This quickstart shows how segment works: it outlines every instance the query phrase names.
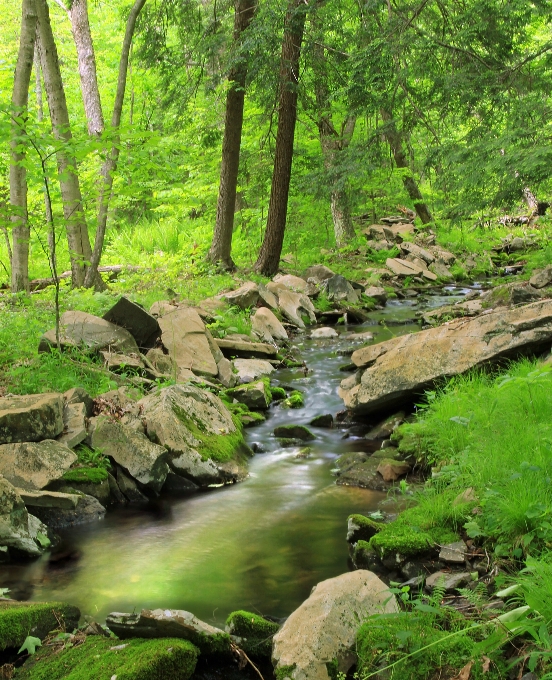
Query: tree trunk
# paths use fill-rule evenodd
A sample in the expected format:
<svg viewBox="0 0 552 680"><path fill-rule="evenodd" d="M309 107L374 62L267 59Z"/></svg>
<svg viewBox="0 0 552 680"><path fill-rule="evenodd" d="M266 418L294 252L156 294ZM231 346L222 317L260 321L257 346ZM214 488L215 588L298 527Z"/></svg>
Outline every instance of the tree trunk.
<svg viewBox="0 0 552 680"><path fill-rule="evenodd" d="M12 99L12 125L10 147L11 152L10 175L10 201L12 208L12 239L13 243L11 261L11 292L27 291L29 286L28 263L30 230L28 224L27 189L26 171L22 162L25 157L25 152L19 148L25 141L25 123L27 112L29 87L33 62L34 48L36 36L37 14L34 0L23 0L22 9L21 31L19 49L15 72Z"/></svg>
<svg viewBox="0 0 552 680"><path fill-rule="evenodd" d="M84 211L79 180L76 169L77 165L71 149L71 133L66 99L60 71L57 51L51 27L47 0L36 0L38 16L38 27L37 36L42 70L54 136L62 143L56 154L66 229L70 254L72 274L72 283L74 287L82 287L84 280L86 263L90 262L92 254Z"/></svg>
<svg viewBox="0 0 552 680"><path fill-rule="evenodd" d="M220 262L224 269L231 270L235 268L231 255L232 238L242 132L247 65L241 58L239 63L233 67L229 75L229 85L226 101L225 123L216 221L212 244L208 256L210 262ZM242 34L248 27L256 10L256 0L236 0L234 26L234 46L238 46L241 40Z"/></svg>
<svg viewBox="0 0 552 680"><path fill-rule="evenodd" d="M294 134L297 115L298 85L300 53L308 7L304 0L290 0L286 16L280 63L278 125L276 138L275 155L267 224L263 241L254 269L265 276L273 276L278 270L284 237L293 156Z"/></svg>
<svg viewBox="0 0 552 680"><path fill-rule="evenodd" d="M119 136L115 134L110 154L107 157L102 167L101 176L102 185L99 202L97 226L94 247L90 260L90 265L87 271L84 283L85 287L92 287L98 280L98 267L103 249L109 205L111 199L113 183L113 176L116 169L119 155L120 140ZM147 0L136 0L128 16L119 65L117 88L111 122L111 127L115 131L120 125L125 93L130 51L137 19Z"/></svg>
<svg viewBox="0 0 552 680"><path fill-rule="evenodd" d="M383 109L381 112L382 118L385 122L384 134L389 144L394 157L397 168L409 170L410 171L402 176L404 186L411 200L413 201L415 209L423 224L431 223L433 219L430 211L410 170L407 158L403 148L401 135L397 129L392 114L388 111Z"/></svg>
<svg viewBox="0 0 552 680"><path fill-rule="evenodd" d="M104 129L104 121L97 80L96 63L94 50L88 17L87 0L73 0L68 13L71 23L72 32L77 51L78 63L83 101L87 122L88 132L91 136L100 135Z"/></svg>

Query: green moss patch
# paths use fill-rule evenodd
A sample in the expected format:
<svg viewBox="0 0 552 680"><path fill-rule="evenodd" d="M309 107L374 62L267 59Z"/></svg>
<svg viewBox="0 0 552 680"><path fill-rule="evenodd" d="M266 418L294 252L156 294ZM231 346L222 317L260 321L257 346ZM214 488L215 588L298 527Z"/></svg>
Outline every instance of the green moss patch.
<svg viewBox="0 0 552 680"><path fill-rule="evenodd" d="M302 393L296 390L291 392L290 396L283 401L281 405L285 408L300 408L304 406L304 397Z"/></svg>
<svg viewBox="0 0 552 680"><path fill-rule="evenodd" d="M59 602L28 604L29 603L0 602L0 649L20 647L28 635L42 639L52 630L59 629L62 625L70 633L78 624L80 613L79 609L73 606Z"/></svg>
<svg viewBox="0 0 552 680"><path fill-rule="evenodd" d="M276 680L286 680L286 678L291 678L291 676L296 667L294 663L294 665L283 666L275 669L275 676Z"/></svg>
<svg viewBox="0 0 552 680"><path fill-rule="evenodd" d="M383 523L375 521L369 518L359 514L353 514L348 517L348 531L347 540L353 544L359 540L369 541L373 536L381 531L385 526Z"/></svg>
<svg viewBox="0 0 552 680"><path fill-rule="evenodd" d="M100 468L78 467L80 468L74 468L67 471L63 474L62 479L68 482L94 484L99 484L108 479L108 473L106 469Z"/></svg>
<svg viewBox="0 0 552 680"><path fill-rule="evenodd" d="M271 395L273 400L276 401L282 400L286 398L286 391L281 387L270 387L270 389Z"/></svg>
<svg viewBox="0 0 552 680"><path fill-rule="evenodd" d="M270 658L272 650L272 639L279 628L278 624L267 620L261 616L250 612L240 610L235 612L231 613L226 622L227 629L231 635L235 635L242 638L240 645L248 656Z"/></svg>
<svg viewBox="0 0 552 680"><path fill-rule="evenodd" d="M49 650L42 650L27 662L18 673L17 677L25 680L109 680L115 676L119 680L188 680L194 672L199 652L193 644L185 640L166 638L150 640L140 639L132 639L124 642L95 636L87 638L84 644L66 649L59 653L53 653Z"/></svg>

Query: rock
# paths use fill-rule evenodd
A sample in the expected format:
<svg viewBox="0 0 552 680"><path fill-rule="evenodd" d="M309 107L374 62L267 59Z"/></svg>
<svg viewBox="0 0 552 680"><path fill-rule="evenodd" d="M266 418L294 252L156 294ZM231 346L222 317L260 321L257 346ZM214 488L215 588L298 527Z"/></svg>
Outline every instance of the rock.
<svg viewBox="0 0 552 680"><path fill-rule="evenodd" d="M466 572L459 573L455 572L438 571L430 575L426 580L425 584L428 589L432 590L437 586L443 587L446 592L450 592L470 582L471 578L470 573Z"/></svg>
<svg viewBox="0 0 552 680"><path fill-rule="evenodd" d="M174 380L178 376L179 370L175 360L170 355L166 354L159 348L151 348L145 355L148 360L160 374L171 376Z"/></svg>
<svg viewBox="0 0 552 680"><path fill-rule="evenodd" d="M531 285L529 282L514 282L498 286L488 291L480 297L486 307L494 307L523 304L538 300L542 297L542 293Z"/></svg>
<svg viewBox="0 0 552 680"><path fill-rule="evenodd" d="M471 486L457 496L453 501L452 506L455 507L462 504L467 503L474 503L478 501L475 491Z"/></svg>
<svg viewBox="0 0 552 680"><path fill-rule="evenodd" d="M374 339L374 335L370 332L365 332L355 333L351 333L341 337L354 342L370 342Z"/></svg>
<svg viewBox="0 0 552 680"><path fill-rule="evenodd" d="M267 343L275 343L276 341L287 342L289 338L286 330L272 311L265 307L262 307L257 309L251 318L251 326L253 331L258 334L263 341Z"/></svg>
<svg viewBox="0 0 552 680"><path fill-rule="evenodd" d="M78 493L94 497L105 507L109 506L113 502L120 502L117 498L117 494L113 495L109 480L110 474L103 468L78 467L72 469L65 473L62 479L49 485L49 489L60 490L70 488Z"/></svg>
<svg viewBox="0 0 552 680"><path fill-rule="evenodd" d="M304 279L290 274L286 275L279 274L274 277L273 281L284 286L289 289L298 292L303 293L306 291L307 285L306 280Z"/></svg>
<svg viewBox="0 0 552 680"><path fill-rule="evenodd" d="M93 415L93 409L94 403L92 398L85 389L78 387L71 389L64 393L64 397L66 405L70 405L74 404L83 403L85 407L85 416L89 417Z"/></svg>
<svg viewBox="0 0 552 680"><path fill-rule="evenodd" d="M304 294L298 293L284 289L279 291L278 296L278 304L281 311L291 323L302 329L306 327L303 320L302 315L308 316L311 323L316 323L315 309L309 298Z"/></svg>
<svg viewBox="0 0 552 680"><path fill-rule="evenodd" d="M346 541L352 544L356 543L360 540L369 541L374 535L380 531L383 526L381 522L377 522L361 515L357 514L353 514L348 517L347 534Z"/></svg>
<svg viewBox="0 0 552 680"><path fill-rule="evenodd" d="M159 609L151 610L144 609L138 614L120 613L116 612L110 613L106 619L106 624L111 631L121 639L138 638L176 638L188 640L198 647L202 653L209 654L230 653L230 635L196 618L192 613L182 610Z"/></svg>
<svg viewBox="0 0 552 680"><path fill-rule="evenodd" d="M265 305L271 309L278 309L278 297L272 292L263 284L259 284L258 288L259 290L259 297L265 304Z"/></svg>
<svg viewBox="0 0 552 680"><path fill-rule="evenodd" d="M56 393L46 393L46 394L14 396L0 398L0 444L23 442L36 442L48 439L52 439L61 433L64 429L63 414L63 401L61 395Z"/></svg>
<svg viewBox="0 0 552 680"><path fill-rule="evenodd" d="M377 303L381 305L385 305L388 297L386 292L383 287L373 286L367 286L364 292L367 297L374 299Z"/></svg>
<svg viewBox="0 0 552 680"><path fill-rule="evenodd" d="M232 482L245 476L245 457L251 453L244 441L242 433L236 426L230 412L218 397L206 390L201 389L191 384L169 386L138 401L146 427L147 435L152 441L165 447L169 453L169 463L173 471L191 480L200 486ZM236 469L236 463L241 464Z"/></svg>
<svg viewBox="0 0 552 680"><path fill-rule="evenodd" d="M391 482L396 481L401 477L407 474L411 470L411 466L407 462L397 461L389 458L385 458L378 464L377 470L382 476L385 482Z"/></svg>
<svg viewBox="0 0 552 680"><path fill-rule="evenodd" d="M332 278L328 279L324 282L327 298L331 301L337 302L346 301L350 303L354 303L358 302L359 296L347 279L340 275L334 275Z"/></svg>
<svg viewBox="0 0 552 680"><path fill-rule="evenodd" d="M439 559L445 562L460 564L465 564L465 557L467 550L466 544L462 541L458 541L450 544L444 545L441 549L439 555Z"/></svg>
<svg viewBox="0 0 552 680"><path fill-rule="evenodd" d="M236 384L237 378L233 371L233 365L231 361L223 357L217 364L218 370L218 378L222 385L227 388L232 388Z"/></svg>
<svg viewBox="0 0 552 680"><path fill-rule="evenodd" d="M96 498L86 495L79 495L77 504L75 508L67 509L48 507L34 507L33 512L40 520L53 529L62 529L102 520L105 516L105 509Z"/></svg>
<svg viewBox="0 0 552 680"><path fill-rule="evenodd" d="M88 434L86 424L86 405L82 402L77 403L66 404L64 410L64 429L62 433L56 440L72 449L85 440Z"/></svg>
<svg viewBox="0 0 552 680"><path fill-rule="evenodd" d="M316 283L321 283L326 280L331 278L336 275L331 269L320 264L309 266L303 273L303 278L306 282L309 279L314 279Z"/></svg>
<svg viewBox="0 0 552 680"><path fill-rule="evenodd" d="M30 442L0 445L0 472L12 485L29 490L41 490L51 482L60 478L70 467L77 460L77 456L66 446L54 440L45 440L37 443Z"/></svg>
<svg viewBox="0 0 552 680"><path fill-rule="evenodd" d="M126 354L116 353L103 350L99 353L103 359L105 368L110 371L115 372L127 371L129 369L134 372L145 367L140 355L136 354Z"/></svg>
<svg viewBox="0 0 552 680"><path fill-rule="evenodd" d="M195 310L183 307L160 318L159 323L161 330L161 339L170 356L175 362L180 371L188 369L199 375L216 376L218 372L217 364L206 335L206 328L200 316Z"/></svg>
<svg viewBox="0 0 552 680"><path fill-rule="evenodd" d="M232 356L238 356L244 358L261 358L272 357L277 354L277 349L273 345L262 343L240 340L235 340L227 337L223 339L215 339L216 344L223 352Z"/></svg>
<svg viewBox="0 0 552 680"><path fill-rule="evenodd" d="M447 251L434 246L430 248L430 249L434 256L436 260L441 261L444 265L448 266L454 263L456 259L455 255Z"/></svg>
<svg viewBox="0 0 552 680"><path fill-rule="evenodd" d="M412 242L403 242L400 246L401 251L408 254L412 255L422 261L427 265L432 263L435 259L434 255L430 252Z"/></svg>
<svg viewBox="0 0 552 680"><path fill-rule="evenodd" d="M310 337L314 339L330 339L338 337L338 333L333 328L329 327L323 327L314 330L310 333Z"/></svg>
<svg viewBox="0 0 552 680"><path fill-rule="evenodd" d="M452 274L448 268L444 263L439 261L434 261L429 267L429 271L436 275L440 280L448 282L453 280L454 278Z"/></svg>
<svg viewBox="0 0 552 680"><path fill-rule="evenodd" d="M400 412L387 418L379 423L366 434L365 438L370 441L384 440L390 437L395 431L405 420L405 412Z"/></svg>
<svg viewBox="0 0 552 680"><path fill-rule="evenodd" d="M458 318L469 316L474 316L480 313L483 309L483 305L481 299L474 299L463 302L459 302L453 305L447 305L424 313L421 318L424 324L429 325Z"/></svg>
<svg viewBox="0 0 552 680"><path fill-rule="evenodd" d="M514 309L503 309L468 320L462 319L431 329L395 338L384 342L359 349L351 357L354 364L363 370L360 383L349 388L350 383L342 383L339 393L344 400L346 407L356 413L371 413L407 402L443 377L461 374L472 368L506 358L513 358L522 354L539 353L548 348L552 339L552 300L544 300ZM408 357L415 357L415 361L409 361Z"/></svg>
<svg viewBox="0 0 552 680"><path fill-rule="evenodd" d="M50 508L73 509L77 506L79 498L78 494L69 494L52 491L32 491L16 488L17 493L20 495L26 507L45 507Z"/></svg>
<svg viewBox="0 0 552 680"><path fill-rule="evenodd" d="M240 638L239 647L243 649L248 656L256 658L270 659L272 650L272 639L274 635L280 628L279 624L268 620L257 614L244 611L237 611L230 614L226 622L226 632L233 636Z"/></svg>
<svg viewBox="0 0 552 680"><path fill-rule="evenodd" d="M156 318L161 317L176 310L179 306L170 302L166 300L160 300L162 301L157 301L152 304L149 311L150 315Z"/></svg>
<svg viewBox="0 0 552 680"><path fill-rule="evenodd" d="M277 437L284 438L292 438L299 439L302 441L310 441L316 438L314 434L306 427L302 425L282 425L277 427L273 430L273 434Z"/></svg>
<svg viewBox="0 0 552 680"><path fill-rule="evenodd" d="M129 332L99 317L80 311L67 311L62 314L60 320L60 342L62 349L82 347L92 352L108 349L122 353L140 353L135 340ZM46 332L40 339L38 352L47 352L56 345L55 328Z"/></svg>
<svg viewBox="0 0 552 680"><path fill-rule="evenodd" d="M414 225L407 223L399 223L395 224L387 225L378 224L374 224L362 230L362 233L369 238L381 238L385 236L384 229L388 230L392 235L393 233L394 240L402 240L402 236L409 235L414 233Z"/></svg>
<svg viewBox="0 0 552 680"><path fill-rule="evenodd" d="M384 481L382 477L377 471L381 459L368 458L366 454L358 452L353 452L342 456L336 461L336 467L333 471L337 478L335 482L339 485L371 489L377 491L387 491L390 485Z"/></svg>
<svg viewBox="0 0 552 680"><path fill-rule="evenodd" d="M147 312L139 305L129 300L123 296L117 302L103 317L107 321L121 327L126 329L133 337L140 348L147 348L153 346L160 333L160 328L156 318Z"/></svg>
<svg viewBox="0 0 552 680"><path fill-rule="evenodd" d="M19 649L24 643L27 636L32 636L43 640L50 631L62 629L68 632L77 629L80 617L80 612L78 608L61 602L21 602L13 600L2 600L0 604L0 629L2 633L0 640L0 649ZM18 675L23 671L18 670Z"/></svg>
<svg viewBox="0 0 552 680"><path fill-rule="evenodd" d="M332 414L321 414L310 421L310 425L316 427L325 428L329 429L333 427L334 420Z"/></svg>
<svg viewBox="0 0 552 680"><path fill-rule="evenodd" d="M529 280L529 283L533 288L538 289L544 288L552 283L552 265L547 265L544 269L535 271Z"/></svg>
<svg viewBox="0 0 552 680"><path fill-rule="evenodd" d="M190 493L198 490L198 486L191 481L177 474L170 470L164 486L164 491L175 494Z"/></svg>
<svg viewBox="0 0 552 680"><path fill-rule="evenodd" d="M232 306L237 306L243 309L254 307L259 297L259 288L257 284L253 282L248 282L236 290L216 296Z"/></svg>
<svg viewBox="0 0 552 680"><path fill-rule="evenodd" d="M117 483L118 487L125 497L130 503L145 503L149 500L138 488L135 481L120 468L117 468Z"/></svg>
<svg viewBox="0 0 552 680"><path fill-rule="evenodd" d="M327 664L331 663L333 672L347 672L355 662L355 648L356 635L362 621L370 615L399 612L394 596L390 594L387 586L370 571L358 570L318 583L307 600L292 613L274 637L272 657L277 677L295 680L330 680Z"/></svg>
<svg viewBox="0 0 552 680"><path fill-rule="evenodd" d="M17 553L22 553L27 556L40 556L49 544L47 537L47 529L32 515L28 513L23 500L13 485L6 479L0 476L0 546L6 546L9 550L13 550ZM0 645L4 641L0 639Z"/></svg>
<svg viewBox="0 0 552 680"><path fill-rule="evenodd" d="M101 450L103 454L110 457L119 465L126 469L129 474L143 486L156 493L160 491L164 483L169 470L167 462L168 458L166 449L162 446L153 443L144 435L125 424L115 420L111 421L104 415L97 419L94 431L92 435L92 448Z"/></svg>
<svg viewBox="0 0 552 680"><path fill-rule="evenodd" d="M113 475L108 473L108 483L110 495L110 499L112 503L126 505L127 499L121 491L119 487L115 478Z"/></svg>
<svg viewBox="0 0 552 680"><path fill-rule="evenodd" d="M412 276L419 276L424 270L424 269L407 260L403 260L396 258L387 258L386 265L395 275L403 277Z"/></svg>
<svg viewBox="0 0 552 680"><path fill-rule="evenodd" d="M263 381L256 381L234 389L232 395L238 402L246 405L251 410L266 410L269 406L272 400L268 387Z"/></svg>
<svg viewBox="0 0 552 680"><path fill-rule="evenodd" d="M233 364L234 368L237 372L237 384L243 384L250 383L263 376L270 375L275 370L271 363L265 360L259 359L234 359Z"/></svg>

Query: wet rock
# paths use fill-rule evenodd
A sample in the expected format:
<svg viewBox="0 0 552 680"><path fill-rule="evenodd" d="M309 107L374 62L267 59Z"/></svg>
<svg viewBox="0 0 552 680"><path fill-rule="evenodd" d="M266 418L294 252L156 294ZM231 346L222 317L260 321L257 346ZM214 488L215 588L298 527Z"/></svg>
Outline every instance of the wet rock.
<svg viewBox="0 0 552 680"><path fill-rule="evenodd" d="M238 340L227 337L223 339L215 339L216 344L223 352L223 353L232 357L236 356L247 359L254 358L265 358L277 356L277 349L273 345L264 343L252 342L249 340Z"/></svg>
<svg viewBox="0 0 552 680"><path fill-rule="evenodd" d="M310 333L310 337L314 339L332 339L338 337L338 333L333 328L327 327L323 327L314 330Z"/></svg>
<svg viewBox="0 0 552 680"><path fill-rule="evenodd" d="M292 680L329 680L328 662L332 662L336 671L346 673L356 661L354 650L357 632L361 622L371 614L391 613L399 611L394 596L390 597L388 589L380 579L369 571L359 570L318 583L309 598L292 613L274 637L272 658L278 677L288 677ZM289 675L283 674L284 668Z"/></svg>
<svg viewBox="0 0 552 680"><path fill-rule="evenodd" d="M381 561L377 555L370 547L369 543L364 540L358 540L354 546L352 557L352 563L355 569L362 570L367 570L376 574L383 574L388 575L388 573L381 563Z"/></svg>
<svg viewBox="0 0 552 680"><path fill-rule="evenodd" d="M273 281L291 290L302 293L306 292L307 284L305 279L290 274L286 275L279 274L274 277Z"/></svg>
<svg viewBox="0 0 552 680"><path fill-rule="evenodd" d="M83 403L85 407L85 416L88 417L92 416L93 412L93 400L85 389L78 387L71 389L64 393L65 404L68 405Z"/></svg>
<svg viewBox="0 0 552 680"><path fill-rule="evenodd" d="M47 530L36 517L28 513L23 500L12 484L7 479L0 477L0 546L5 546L10 550L29 556L40 556L49 543L46 539Z"/></svg>
<svg viewBox="0 0 552 680"><path fill-rule="evenodd" d="M26 507L43 507L50 508L73 509L76 507L80 497L76 494L70 494L51 491L31 491L23 489L15 489L21 497Z"/></svg>
<svg viewBox="0 0 552 680"><path fill-rule="evenodd" d="M168 474L167 453L165 448L152 442L144 435L130 427L118 421L111 421L105 416L97 419L94 431L92 435L92 448L101 450L103 454L110 457L119 465L126 469L129 474L143 486L156 493L160 491Z"/></svg>
<svg viewBox="0 0 552 680"><path fill-rule="evenodd" d="M381 522L377 522L369 518L359 514L353 514L348 517L347 532L346 541L352 544L356 543L360 540L369 541L374 535L380 531L383 526Z"/></svg>
<svg viewBox="0 0 552 680"><path fill-rule="evenodd" d="M226 302L231 306L237 306L242 309L246 309L255 306L259 297L259 288L257 284L253 282L248 282L236 290L217 296Z"/></svg>
<svg viewBox="0 0 552 680"><path fill-rule="evenodd" d="M62 479L49 485L49 487L55 491L69 487L78 493L96 498L104 507L108 507L114 500L109 481L109 474L104 468L96 468L80 467L78 468L73 468L66 473Z"/></svg>
<svg viewBox="0 0 552 680"><path fill-rule="evenodd" d="M547 265L544 269L535 271L529 280L529 284L536 289L540 289L552 284L552 265Z"/></svg>
<svg viewBox="0 0 552 680"><path fill-rule="evenodd" d="M230 614L227 620L225 629L227 633L240 639L239 646L244 650L247 655L255 659L260 658L270 659L272 650L272 639L275 634L280 628L279 624L268 620L257 614L244 611L237 611Z"/></svg>
<svg viewBox="0 0 552 680"><path fill-rule="evenodd" d="M304 440L298 438L286 437L280 437L282 438L277 438L277 442L280 447L285 448L291 448L302 447L304 443Z"/></svg>
<svg viewBox="0 0 552 680"><path fill-rule="evenodd" d="M267 343L284 342L288 341L288 335L284 327L272 311L266 307L262 307L257 309L251 318L251 322L252 330L259 335L260 339Z"/></svg>
<svg viewBox="0 0 552 680"><path fill-rule="evenodd" d="M61 395L56 393L48 393L36 395L17 395L0 398L0 444L23 442L32 442L55 438L64 430L63 413L63 401Z"/></svg>
<svg viewBox="0 0 552 680"><path fill-rule="evenodd" d="M334 421L332 414L321 414L310 421L310 425L316 427L325 428L329 429L333 427Z"/></svg>
<svg viewBox="0 0 552 680"><path fill-rule="evenodd" d="M103 317L107 321L121 327L126 329L133 337L139 347L144 348L151 347L159 335L160 329L157 320L142 307L122 296L117 302Z"/></svg>
<svg viewBox="0 0 552 680"><path fill-rule="evenodd" d="M390 437L395 431L405 420L405 412L400 412L385 419L369 431L365 436L366 439L372 441L384 440Z"/></svg>
<svg viewBox="0 0 552 680"><path fill-rule="evenodd" d="M232 388L236 383L237 377L234 373L233 369L233 365L231 361L223 357L217 364L218 370L218 378L224 387L228 388Z"/></svg>
<svg viewBox="0 0 552 680"><path fill-rule="evenodd" d="M66 509L62 508L34 507L33 512L44 524L53 529L62 529L102 520L105 516L105 509L96 498L86 495L79 495L77 504L74 508Z"/></svg>
<svg viewBox="0 0 552 680"><path fill-rule="evenodd" d="M302 425L282 425L277 427L273 430L273 434L277 437L284 438L294 438L303 441L310 441L316 438L314 434L306 427Z"/></svg>
<svg viewBox="0 0 552 680"><path fill-rule="evenodd" d="M271 363L265 360L259 359L234 359L233 365L236 372L237 384L243 384L250 383L258 379L263 376L269 375L274 372L275 369Z"/></svg>
<svg viewBox="0 0 552 680"><path fill-rule="evenodd" d="M482 301L486 307L496 307L510 305L515 305L529 303L538 300L542 297L542 293L531 285L529 282L513 282L511 283L498 286L488 291L481 296Z"/></svg>
<svg viewBox="0 0 552 680"><path fill-rule="evenodd" d="M198 647L203 654L218 654L230 652L230 636L226 633L195 617L192 613L182 610L157 609L153 610L144 609L138 614L112 612L106 619L106 624L111 631L121 639L138 638L176 638L188 640Z"/></svg>
<svg viewBox="0 0 552 680"><path fill-rule="evenodd" d="M366 332L355 333L351 333L341 337L342 339L346 339L355 342L370 342L374 339L374 335L370 332L366 331Z"/></svg>
<svg viewBox="0 0 552 680"><path fill-rule="evenodd" d="M181 476L176 474L171 470L170 470L163 489L171 493L190 493L198 490L199 487L191 481Z"/></svg>
<svg viewBox="0 0 552 680"><path fill-rule="evenodd" d="M411 466L406 462L394 460L390 458L386 458L381 460L377 468L377 472L379 472L385 482L392 482L396 481L410 472Z"/></svg>
<svg viewBox="0 0 552 680"><path fill-rule="evenodd" d="M68 311L63 313L60 319L60 342L62 350L77 347L84 348L92 352L109 349L116 352L125 353L139 353L139 349L132 335L126 330L99 317L80 311ZM46 332L40 339L38 352L48 352L51 348L56 346L56 339L55 328Z"/></svg>
<svg viewBox="0 0 552 680"><path fill-rule="evenodd" d="M234 389L232 395L238 402L246 405L251 410L266 410L269 406L272 400L269 390L264 381L256 381Z"/></svg>
<svg viewBox="0 0 552 680"><path fill-rule="evenodd" d="M367 286L364 292L367 297L374 299L377 303L381 305L385 305L387 301L388 297L387 293L383 287L375 286Z"/></svg>
<svg viewBox="0 0 552 680"><path fill-rule="evenodd" d="M66 471L76 462L77 456L66 446L54 440L46 440L35 443L29 442L13 444L0 445L0 472L12 485L29 490L41 490L53 481L61 478Z"/></svg>
<svg viewBox="0 0 552 680"><path fill-rule="evenodd" d="M117 484L120 490L128 501L131 503L144 503L148 501L148 498L139 489L135 481L120 468L117 468Z"/></svg>
<svg viewBox="0 0 552 680"><path fill-rule="evenodd" d="M72 449L85 440L87 436L86 411L86 405L82 402L77 403L66 404L64 408L64 429L62 433L56 440Z"/></svg>
<svg viewBox="0 0 552 680"><path fill-rule="evenodd" d="M337 478L335 482L339 485L359 487L379 491L387 491L390 485L384 481L382 477L377 470L380 460L378 459L368 458L366 454L356 452L348 454L345 454L336 461L335 473Z"/></svg>
<svg viewBox="0 0 552 680"><path fill-rule="evenodd" d="M445 545L441 548L439 555L439 559L449 563L464 564L467 547L463 541L456 542Z"/></svg>
<svg viewBox="0 0 552 680"><path fill-rule="evenodd" d="M108 472L108 483L110 495L110 504L126 504L127 500L123 493L121 491L114 476Z"/></svg>
<svg viewBox="0 0 552 680"><path fill-rule="evenodd" d="M533 352L539 353L548 348L552 339L552 301L544 300L514 309L498 310L469 320L463 319L451 322L445 325L416 333L394 338L388 341L362 348L353 353L352 360L357 367L364 369L359 384L349 387L349 383L342 383L339 393L344 400L346 407L356 413L368 413L392 407L407 402L441 378L463 373L472 368L504 358L510 358ZM415 357L415 361L409 361L407 357Z"/></svg>
<svg viewBox="0 0 552 680"><path fill-rule="evenodd" d="M314 306L308 297L304 294L298 293L286 289L278 291L278 304L279 308L286 318L293 324L300 328L305 328L305 323L303 320L303 315L307 317L312 324L316 323L316 318Z"/></svg>
<svg viewBox="0 0 552 680"><path fill-rule="evenodd" d="M206 328L200 316L195 310L183 307L160 318L159 323L161 330L161 339L170 356L175 362L180 371L191 370L198 375L216 376L218 372L217 365L206 336Z"/></svg>
<svg viewBox="0 0 552 680"><path fill-rule="evenodd" d="M430 575L426 580L425 584L428 589L432 590L437 586L444 588L446 592L450 592L469 583L471 579L470 573L466 572L460 573L456 572L438 571Z"/></svg>
<svg viewBox="0 0 552 680"><path fill-rule="evenodd" d="M314 279L316 283L321 283L326 280L331 278L336 275L331 269L320 264L309 266L303 273L303 277L307 282L309 278L310 279Z"/></svg>

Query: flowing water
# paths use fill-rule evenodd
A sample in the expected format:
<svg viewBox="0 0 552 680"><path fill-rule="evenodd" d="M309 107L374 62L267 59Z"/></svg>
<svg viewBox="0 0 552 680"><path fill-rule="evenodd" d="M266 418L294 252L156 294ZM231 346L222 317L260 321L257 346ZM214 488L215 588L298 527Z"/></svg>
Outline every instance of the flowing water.
<svg viewBox="0 0 552 680"><path fill-rule="evenodd" d="M243 609L279 617L286 616L304 600L317 582L347 571L346 519L349 514L373 512L386 495L363 489L336 486L331 472L335 459L345 452L363 449L367 427L315 429L317 438L308 457L298 457L299 448L280 448L271 431L282 422L308 424L315 415L340 412L344 405L336 393L340 380L349 375L338 369L350 359L335 352L352 344L346 339L315 341L299 335L294 344L310 371L282 369L273 375L274 382L302 390L305 396L305 408L287 411L276 405L271 408L266 422L246 431L249 444L259 444L266 450L250 459L250 477L240 484L176 499L162 499L148 508L123 508L111 511L103 522L62 532L67 559L52 563L46 557L27 566L5 567L0 570L0 584L11 587L15 596L37 600L63 600L79 606L82 612L101 619L111 611L130 611L158 607L190 610L200 618L221 625L232 610ZM360 326L338 327L339 333L371 331L375 342L419 329L415 322L415 310L447 304L466 291L451 288L442 295L429 297L426 301L390 302L384 310L370 313L370 320Z"/></svg>

